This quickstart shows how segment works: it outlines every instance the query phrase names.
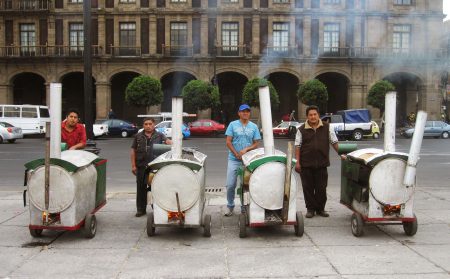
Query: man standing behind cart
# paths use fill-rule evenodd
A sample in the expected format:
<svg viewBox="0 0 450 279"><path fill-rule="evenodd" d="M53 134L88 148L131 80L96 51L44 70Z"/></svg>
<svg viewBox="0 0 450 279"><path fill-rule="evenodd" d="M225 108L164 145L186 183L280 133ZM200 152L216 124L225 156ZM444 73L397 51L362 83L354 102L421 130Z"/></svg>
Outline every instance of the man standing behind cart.
<svg viewBox="0 0 450 279"><path fill-rule="evenodd" d="M137 134L134 139L131 148L131 171L136 177L137 186L136 201L137 211L135 215L137 218L146 214L147 198L147 179L145 176L145 169L148 164L156 158L153 152L153 144L172 144L172 140L167 139L165 135L155 130L155 120L152 118L145 118L143 121L143 131Z"/></svg>
<svg viewBox="0 0 450 279"><path fill-rule="evenodd" d="M79 112L75 109L69 109L66 118L61 125L61 141L67 144L67 145L70 150L83 149L86 145L86 134L85 127L79 123Z"/></svg>
<svg viewBox="0 0 450 279"><path fill-rule="evenodd" d="M327 123L322 122L319 115L319 110L317 106L309 106L306 110L307 121L298 128L295 141L295 145L296 163L295 170L300 174L307 211L305 218L311 218L316 214L323 217L329 217L329 215L325 210L325 206L327 199L326 189L328 178L327 168L330 164L329 157L329 145L331 144L338 153L338 140L334 131ZM341 155L341 159L345 159L345 155Z"/></svg>
<svg viewBox="0 0 450 279"><path fill-rule="evenodd" d="M237 171L242 165L242 156L249 151L258 147L259 141L261 138L257 125L250 121L250 107L246 104L242 104L239 108L238 112L239 120L232 121L229 125L225 133L226 137L226 145L229 150L227 172L226 186L227 190L227 206L228 210L224 215L228 217L233 215L236 183L237 179Z"/></svg>

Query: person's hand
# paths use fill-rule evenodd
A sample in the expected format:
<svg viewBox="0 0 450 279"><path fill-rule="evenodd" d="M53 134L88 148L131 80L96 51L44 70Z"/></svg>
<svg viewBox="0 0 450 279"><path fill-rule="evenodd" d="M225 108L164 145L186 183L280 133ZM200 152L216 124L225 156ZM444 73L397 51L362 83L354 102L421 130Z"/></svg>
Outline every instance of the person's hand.
<svg viewBox="0 0 450 279"><path fill-rule="evenodd" d="M341 154L340 156L341 160L346 160L347 158L348 157L344 154Z"/></svg>
<svg viewBox="0 0 450 279"><path fill-rule="evenodd" d="M73 146L68 149L70 150L76 150L77 149L76 146Z"/></svg>
<svg viewBox="0 0 450 279"><path fill-rule="evenodd" d="M235 157L239 160L242 160L242 156L240 152L236 154L235 153Z"/></svg>
<svg viewBox="0 0 450 279"><path fill-rule="evenodd" d="M246 152L247 154L247 149L245 148L243 149L239 152L239 154L242 158L242 154L243 156Z"/></svg>
<svg viewBox="0 0 450 279"><path fill-rule="evenodd" d="M295 166L295 171L299 173L301 172L301 166L299 162L297 161L296 165Z"/></svg>
<svg viewBox="0 0 450 279"><path fill-rule="evenodd" d="M137 167L136 166L132 166L131 170L134 175L136 175L137 169Z"/></svg>

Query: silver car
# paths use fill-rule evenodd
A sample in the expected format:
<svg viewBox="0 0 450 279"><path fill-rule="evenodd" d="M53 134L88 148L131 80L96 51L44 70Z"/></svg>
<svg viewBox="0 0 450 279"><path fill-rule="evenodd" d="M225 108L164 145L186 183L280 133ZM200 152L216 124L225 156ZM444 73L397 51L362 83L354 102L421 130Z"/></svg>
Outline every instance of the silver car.
<svg viewBox="0 0 450 279"><path fill-rule="evenodd" d="M15 139L19 139L23 138L23 136L22 129L18 127L14 127L14 126L6 122L0 122L0 144L4 142L5 140L9 142L9 143L13 143L17 140Z"/></svg>
<svg viewBox="0 0 450 279"><path fill-rule="evenodd" d="M442 121L426 121L426 123L424 131L424 137L432 137L437 138L442 137L440 138L448 139L450 136L450 125ZM414 128L405 128L405 129L401 131L401 136L402 135L407 138L411 138L414 133Z"/></svg>

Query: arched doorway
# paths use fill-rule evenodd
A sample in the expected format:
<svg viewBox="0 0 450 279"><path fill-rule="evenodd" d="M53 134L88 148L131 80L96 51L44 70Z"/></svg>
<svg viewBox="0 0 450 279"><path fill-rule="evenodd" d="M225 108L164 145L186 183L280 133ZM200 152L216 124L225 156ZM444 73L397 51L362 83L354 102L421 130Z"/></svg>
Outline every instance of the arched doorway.
<svg viewBox="0 0 450 279"><path fill-rule="evenodd" d="M422 82L419 77L413 74L409 73L401 72L393 73L384 77L383 80L387 80L393 84L397 93L397 112L396 117L398 125L402 125L406 123L407 115L412 112L416 113L418 109L422 107L420 95L420 89Z"/></svg>
<svg viewBox="0 0 450 279"><path fill-rule="evenodd" d="M127 120L140 125L137 115L146 113L146 107L137 107L130 105L125 102L125 92L128 85L134 78L141 75L135 72L127 72L118 73L111 77L110 81L111 87L111 107L115 113L117 118Z"/></svg>
<svg viewBox="0 0 450 279"><path fill-rule="evenodd" d="M216 75L220 94L221 108L223 112L226 124L230 123L229 122L238 118L237 113L238 107L242 102L242 95L243 89L248 80L246 76L236 72L223 72ZM219 118L220 111L218 112L213 112L212 118Z"/></svg>
<svg viewBox="0 0 450 279"><path fill-rule="evenodd" d="M319 75L315 78L324 83L327 88L328 94L328 101L325 107L320 107L321 114L328 113L335 113L340 110L344 110L347 109L348 92L349 88L349 82L348 78L344 75L339 73L333 72L328 72Z"/></svg>
<svg viewBox="0 0 450 279"><path fill-rule="evenodd" d="M276 72L270 74L265 78L271 82L274 86L277 91L279 96L280 104L277 109L272 109L273 114L272 116L274 121L278 121L279 122L283 114L291 113L293 109L297 112L298 109L298 102L297 93L299 82L298 78L292 74L284 72ZM297 118L297 113L295 114L295 118Z"/></svg>
<svg viewBox="0 0 450 279"><path fill-rule="evenodd" d="M45 79L41 76L37 74L33 73L22 73L17 75L12 78L11 82L13 89L13 104L25 104L42 105L46 105L46 94Z"/></svg>
<svg viewBox="0 0 450 279"><path fill-rule="evenodd" d="M62 112L64 117L66 112L68 108L74 108L78 110L81 115L82 120L85 114L84 103L84 74L81 72L73 72L65 75L61 78L62 88ZM93 85L92 92L92 116L96 119L96 89ZM95 84L95 80L96 79L92 78L92 84Z"/></svg>
<svg viewBox="0 0 450 279"><path fill-rule="evenodd" d="M196 77L189 73L180 71L175 71L164 75L161 79L162 89L164 93L164 99L161 105L161 112L170 112L172 108L172 100L171 102L173 96L180 96L182 92L182 88L190 81L196 79Z"/></svg>

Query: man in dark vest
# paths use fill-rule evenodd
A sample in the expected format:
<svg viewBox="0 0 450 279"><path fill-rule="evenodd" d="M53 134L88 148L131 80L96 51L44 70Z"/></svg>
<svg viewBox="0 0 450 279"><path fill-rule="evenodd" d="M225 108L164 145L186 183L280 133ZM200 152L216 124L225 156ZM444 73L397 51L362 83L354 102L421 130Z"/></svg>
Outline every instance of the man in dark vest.
<svg viewBox="0 0 450 279"><path fill-rule="evenodd" d="M338 140L334 131L330 128L329 124L321 121L318 106L309 106L306 110L307 121L298 128L295 141L296 150L295 153L297 162L296 163L295 170L300 174L307 211L306 218L311 218L316 214L323 217L328 217L329 215L325 210L325 206L327 198L326 191L328 177L327 168L330 164L329 155L329 148L330 143L337 152L338 150ZM342 154L341 159L346 157Z"/></svg>
<svg viewBox="0 0 450 279"><path fill-rule="evenodd" d="M134 175L136 175L137 188L136 199L137 212L134 216L139 217L146 214L147 198L147 179L145 176L145 170L147 165L156 158L153 152L153 144L172 144L172 140L167 139L165 135L155 130L155 120L152 118L145 118L143 121L143 131L136 134L131 147L131 170Z"/></svg>

